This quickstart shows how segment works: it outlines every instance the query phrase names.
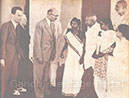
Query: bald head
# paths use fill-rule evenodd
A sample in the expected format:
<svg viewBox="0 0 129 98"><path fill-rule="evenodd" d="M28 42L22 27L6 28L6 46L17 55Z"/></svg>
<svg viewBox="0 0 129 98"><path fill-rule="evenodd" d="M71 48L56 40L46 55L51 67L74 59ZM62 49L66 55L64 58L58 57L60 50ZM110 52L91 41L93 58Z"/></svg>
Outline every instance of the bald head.
<svg viewBox="0 0 129 98"><path fill-rule="evenodd" d="M121 0L117 2L115 8L116 12L121 16L125 14L127 7L127 2L125 0Z"/></svg>
<svg viewBox="0 0 129 98"><path fill-rule="evenodd" d="M119 6L117 5L124 7L122 8L127 8L127 2L125 0L121 0L117 2L116 6Z"/></svg>
<svg viewBox="0 0 129 98"><path fill-rule="evenodd" d="M50 8L47 12L47 16L50 21L55 21L57 19L58 15L58 11L54 8Z"/></svg>
<svg viewBox="0 0 129 98"><path fill-rule="evenodd" d="M91 26L95 24L97 20L97 18L95 14L91 14L93 15L87 15L86 18L85 24L88 24L86 25Z"/></svg>

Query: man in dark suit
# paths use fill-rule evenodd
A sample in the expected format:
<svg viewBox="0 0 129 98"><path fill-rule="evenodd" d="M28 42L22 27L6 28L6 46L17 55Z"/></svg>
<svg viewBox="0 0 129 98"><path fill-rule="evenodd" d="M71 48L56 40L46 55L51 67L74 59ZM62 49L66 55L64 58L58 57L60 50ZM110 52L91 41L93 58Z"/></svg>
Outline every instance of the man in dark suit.
<svg viewBox="0 0 129 98"><path fill-rule="evenodd" d="M12 19L8 22L4 23L1 27L0 32L0 64L2 77L0 78L2 78L1 85L2 86L1 89L2 90L1 93L1 98L6 98L3 96L8 95L7 92L14 89L16 85L13 85L13 82L14 84L17 76L17 70L20 57L24 55L21 54L23 54L21 49L19 45L19 40L17 39L19 39L18 35L19 35L17 31L18 31L17 26L19 23L21 19L21 17L23 14L22 9L19 7L13 7L11 11L12 17Z"/></svg>
<svg viewBox="0 0 129 98"><path fill-rule="evenodd" d="M36 98L44 98L44 96L49 94L50 76L50 69L51 63L55 61L58 57L57 49L57 45L59 41L57 42L58 39L60 34L59 35L59 31L57 35L58 28L59 26L59 24L56 24L57 20L56 20L58 15L57 12L58 11L54 8L52 8L47 11L47 17L42 20L41 21L37 23L35 32L34 41L34 80L35 90Z"/></svg>

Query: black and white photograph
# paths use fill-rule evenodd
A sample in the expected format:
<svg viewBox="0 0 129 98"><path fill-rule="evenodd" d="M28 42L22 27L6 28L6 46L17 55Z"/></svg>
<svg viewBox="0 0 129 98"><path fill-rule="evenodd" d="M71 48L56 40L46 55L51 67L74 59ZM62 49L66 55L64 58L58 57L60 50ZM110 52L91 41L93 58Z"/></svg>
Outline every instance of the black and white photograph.
<svg viewBox="0 0 129 98"><path fill-rule="evenodd" d="M0 98L129 98L129 0L0 0Z"/></svg>

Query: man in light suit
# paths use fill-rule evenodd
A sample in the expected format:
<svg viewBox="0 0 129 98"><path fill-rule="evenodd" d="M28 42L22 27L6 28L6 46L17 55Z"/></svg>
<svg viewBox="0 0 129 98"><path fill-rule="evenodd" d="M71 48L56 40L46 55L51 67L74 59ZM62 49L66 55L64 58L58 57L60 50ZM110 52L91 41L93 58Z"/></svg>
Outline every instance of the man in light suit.
<svg viewBox="0 0 129 98"><path fill-rule="evenodd" d="M5 92L7 92L13 89L13 90L17 88L14 87L14 85L12 85L13 81L15 81L17 76L17 71L18 65L20 58L24 56L23 53L23 52L19 44L19 34L17 26L18 26L20 21L21 21L21 17L23 14L23 12L21 8L19 7L13 7L11 11L12 19L9 21L3 24L2 25L0 29L0 65L1 65L0 67L2 68L1 71L2 76L1 77L2 81L1 82L1 98L6 98L3 96L7 95L5 96L9 95Z"/></svg>
<svg viewBox="0 0 129 98"><path fill-rule="evenodd" d="M41 21L37 23L35 32L34 41L34 82L36 98L44 98L45 95L49 95L50 94L49 90L50 82L50 74L54 73L55 75L56 71L52 71L52 73L50 73L50 69L53 67L50 68L51 65L54 65L57 64L58 59L59 53L59 44L60 40L59 40L62 35L61 28L61 27L60 23L56 22L58 16L57 11L55 8L52 8L47 11L47 17L42 20ZM51 76L54 77L55 80L55 76ZM57 67L57 65L56 65L56 69Z"/></svg>

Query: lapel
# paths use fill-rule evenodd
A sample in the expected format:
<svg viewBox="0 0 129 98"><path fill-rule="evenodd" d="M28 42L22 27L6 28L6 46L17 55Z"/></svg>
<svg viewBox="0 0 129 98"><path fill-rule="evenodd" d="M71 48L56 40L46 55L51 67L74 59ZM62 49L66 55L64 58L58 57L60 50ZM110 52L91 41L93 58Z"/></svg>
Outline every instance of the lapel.
<svg viewBox="0 0 129 98"><path fill-rule="evenodd" d="M53 36L52 32L49 25L48 24L46 19L43 20L45 25L44 26L46 30L47 30L51 37Z"/></svg>
<svg viewBox="0 0 129 98"><path fill-rule="evenodd" d="M10 21L9 20L10 28L12 32L15 37L16 38L17 38L16 31L12 22Z"/></svg>

